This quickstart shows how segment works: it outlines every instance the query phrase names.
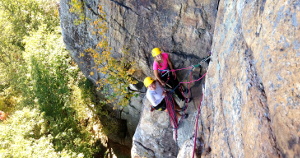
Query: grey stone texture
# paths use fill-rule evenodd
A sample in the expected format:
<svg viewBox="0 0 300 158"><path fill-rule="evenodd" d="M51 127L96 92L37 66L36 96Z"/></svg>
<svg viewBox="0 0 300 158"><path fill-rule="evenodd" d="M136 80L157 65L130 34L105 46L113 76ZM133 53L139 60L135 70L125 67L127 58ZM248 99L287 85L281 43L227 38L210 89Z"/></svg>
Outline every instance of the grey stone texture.
<svg viewBox="0 0 300 158"><path fill-rule="evenodd" d="M193 99L187 110L189 117L181 122L177 143L173 138L173 133L166 113L158 111L150 112L149 103L142 92L138 98L133 98L130 104L122 115L127 121L129 129L129 137L132 141L131 157L191 157L192 153L197 110L202 94L202 83L204 90L204 97L202 102L197 134L196 157L300 157L300 84L299 79L300 73L300 3L296 0L273 1L269 0L239 0L235 1L223 0L172 0L156 1L134 0L107 0L103 1L85 0L83 5L86 21L79 25L74 25L75 14L69 12L70 5L68 0L61 0L60 5L61 24L65 43L72 56L83 72L90 80L95 81L99 78L100 74L90 75L94 62L92 57L79 58L86 48L95 47L101 37L97 37L90 32L95 29L89 24L89 20L99 18L98 6L102 5L107 16L109 44L115 57L122 56L121 49L128 48L131 56L127 59L137 63L138 71L135 76L141 82L145 76L153 76L152 65L153 59L150 53L152 48L159 47L169 53L175 68L182 68L197 64L205 57L212 53L210 64L202 63L203 67L194 71L193 79L197 79L208 70L205 79L190 85ZM183 79L187 72L182 70L178 74L179 81ZM146 91L140 85L138 91Z"/></svg>

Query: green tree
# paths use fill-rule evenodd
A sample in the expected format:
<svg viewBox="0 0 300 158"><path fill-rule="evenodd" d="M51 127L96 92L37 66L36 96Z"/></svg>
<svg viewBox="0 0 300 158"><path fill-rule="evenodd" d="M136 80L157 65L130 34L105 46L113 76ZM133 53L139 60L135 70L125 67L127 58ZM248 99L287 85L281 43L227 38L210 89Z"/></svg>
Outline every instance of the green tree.
<svg viewBox="0 0 300 158"><path fill-rule="evenodd" d="M23 90L27 85L26 93L26 97L27 102L43 111L45 117L48 122L48 127L49 131L53 137L52 142L55 149L59 151L68 150L78 153L82 153L89 158L96 150L100 150L95 146L93 146L93 141L90 133L82 127L78 118L77 112L71 104L72 95L74 94L75 89L74 85L78 84L78 80L77 77L79 70L75 65L73 66L70 65L71 59L67 52L64 48L64 44L58 27L56 32L52 32L52 34L47 34L46 27L41 26L39 30L31 33L25 39L24 37L25 49L23 55L28 73L23 83L25 83ZM81 101L81 97L75 100L77 101ZM86 106L84 103L82 106Z"/></svg>
<svg viewBox="0 0 300 158"><path fill-rule="evenodd" d="M47 120L44 119L44 113L41 113L39 110L35 109L24 108L24 109L16 111L10 118L0 124L1 131L0 134L0 157L41 157L48 158L71 157L83 157L83 154L73 152L69 150L62 150L61 152L57 152L54 147L52 143L53 136L50 134L46 134L48 133L47 124Z"/></svg>
<svg viewBox="0 0 300 158"><path fill-rule="evenodd" d="M81 95L81 90L78 84L84 80L83 75L79 73L78 67L74 65L64 46L59 25L58 10L55 1L37 0L18 0L14 1L4 0L0 2L0 43L0 71L4 77L0 79L0 103L1 107L6 107L9 105L15 105L10 110L11 117L5 122L5 128L18 128L11 136L15 135L20 137L23 142L22 146L15 148L6 144L0 149L4 156L11 157L16 157L16 155L22 155L25 147L28 152L24 157L37 157L38 152L44 153L38 150L54 150L54 153L67 153L67 155L59 155L55 157L63 156L74 157L80 156L91 157L95 152L100 150L97 142L97 138L92 137L91 129L83 122L89 112L86 107L92 102L85 102L87 96ZM43 127L43 132L35 132L23 135L21 130L23 122L17 121L15 124L11 119L15 118L14 110L23 109L23 107L29 107L38 111L37 115L44 120ZM40 140L48 140L44 142L44 148L38 148L35 144ZM29 132L37 127L42 125L32 124L27 124ZM4 135L0 135L1 140L8 138ZM17 142L17 139L12 140ZM77 104L79 102L84 104Z"/></svg>
<svg viewBox="0 0 300 158"><path fill-rule="evenodd" d="M13 0L15 1L9 0L0 0L1 18L1 28L6 28L1 30L3 31L0 33L4 33L7 35L11 35L6 38L6 43L14 45L19 47L22 49L24 45L22 42L24 36L28 35L29 32L33 30L37 30L41 24L46 24L49 32L52 31L55 26L59 26L58 11L56 6L57 2L56 0Z"/></svg>
<svg viewBox="0 0 300 158"><path fill-rule="evenodd" d="M24 75L26 70L23 69L24 61L22 54L25 48L23 41L24 37L29 35L29 32L32 31L37 30L41 24L44 24L49 32L53 31L56 28L53 26L59 26L59 21L57 4L56 0L1 0L0 3L0 67L1 71L5 75L5 79L2 80L0 84L1 85L0 93L5 91L9 91L10 95L4 94L2 94L0 100L11 100L11 95L17 96L21 95L19 83L22 82L20 76Z"/></svg>

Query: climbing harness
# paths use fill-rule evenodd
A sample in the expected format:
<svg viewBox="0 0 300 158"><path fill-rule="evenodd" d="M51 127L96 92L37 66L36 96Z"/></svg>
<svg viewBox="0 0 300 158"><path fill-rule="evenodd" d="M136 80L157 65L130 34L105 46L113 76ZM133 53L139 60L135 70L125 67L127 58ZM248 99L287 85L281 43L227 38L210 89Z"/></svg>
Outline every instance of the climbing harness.
<svg viewBox="0 0 300 158"><path fill-rule="evenodd" d="M163 70L159 69L157 70L161 72L161 77L164 77L165 75L169 75L170 70L169 69L165 69Z"/></svg>

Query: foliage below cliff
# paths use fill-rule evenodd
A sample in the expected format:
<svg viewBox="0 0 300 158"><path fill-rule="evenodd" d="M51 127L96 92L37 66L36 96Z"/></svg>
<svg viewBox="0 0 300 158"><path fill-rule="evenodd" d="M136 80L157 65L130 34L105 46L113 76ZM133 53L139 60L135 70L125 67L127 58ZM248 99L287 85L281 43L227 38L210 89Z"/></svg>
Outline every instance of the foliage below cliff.
<svg viewBox="0 0 300 158"><path fill-rule="evenodd" d="M94 136L93 125L85 120L94 117L92 110L88 108L93 105L91 94L85 89L86 80L72 60L65 48L61 35L59 24L57 1L16 0L18 1L5 0L0 2L0 25L1 29L0 39L1 43L0 48L0 70L1 74L0 85L0 109L9 114L8 119L0 123L2 131L0 138L1 142L0 147L0 154L4 157L16 157L20 156L24 157L92 157L94 154L106 152L100 149L102 146L99 142L99 138Z"/></svg>

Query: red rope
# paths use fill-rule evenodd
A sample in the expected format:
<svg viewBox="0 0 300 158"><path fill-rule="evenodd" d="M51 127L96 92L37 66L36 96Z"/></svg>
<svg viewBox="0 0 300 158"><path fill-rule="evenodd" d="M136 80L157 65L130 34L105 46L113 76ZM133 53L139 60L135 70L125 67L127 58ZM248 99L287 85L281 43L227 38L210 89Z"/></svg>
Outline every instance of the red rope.
<svg viewBox="0 0 300 158"><path fill-rule="evenodd" d="M190 69L194 67L190 66L189 67L178 69L172 69L168 71L177 71L186 69Z"/></svg>
<svg viewBox="0 0 300 158"><path fill-rule="evenodd" d="M171 93L167 93L166 98L165 96L166 105L168 112L168 113L170 117L170 121L175 131L175 141L177 141L177 135L178 123L178 119L176 115L175 108L175 102L173 98Z"/></svg>
<svg viewBox="0 0 300 158"><path fill-rule="evenodd" d="M183 68L178 69L164 70L160 70L163 71L171 71L172 72L182 70L194 68L195 66L199 66L200 64L196 65L195 65ZM200 62L204 61L204 62L208 60L210 58L211 54L211 53L210 51L210 55L201 61Z"/></svg>
<svg viewBox="0 0 300 158"><path fill-rule="evenodd" d="M189 67L177 69L163 70L159 70L163 72L164 71L169 71L173 72L181 70L189 69L193 68L193 66L189 66Z"/></svg>
<svg viewBox="0 0 300 158"><path fill-rule="evenodd" d="M206 74L206 73L202 75L199 79L187 82L179 82L182 83L190 83L198 81L202 79Z"/></svg>
<svg viewBox="0 0 300 158"><path fill-rule="evenodd" d="M194 156L196 148L196 143L198 128L198 122L201 109L200 106L201 108L201 104L203 97L203 93L201 99L200 97L200 102L198 106L198 111L196 121L196 127L194 137L194 142L193 153L192 158L194 158Z"/></svg>
<svg viewBox="0 0 300 158"><path fill-rule="evenodd" d="M167 93L166 98L165 96L166 106L170 117L170 121L175 131L175 140L177 143L177 139L178 119L176 115L175 109L174 104L175 106L175 102L172 96L172 93ZM201 109L201 104L203 96L203 94L201 98L200 97L200 102L198 106L198 111L196 121L196 125L194 141L193 154L192 158L194 158L194 156L196 148L196 141L198 129L198 121ZM191 92L190 88L190 84L193 82L195 82L199 81L203 78L205 77L206 73L202 75L199 79L195 80L192 80L192 71L190 74L190 81L188 82L179 82L179 84L182 83L187 83L187 84L189 91L187 95L189 96ZM192 66L189 67L180 69L174 69L168 71L175 71L192 68ZM188 105L186 102L186 107L184 111L184 113L187 109ZM187 98L186 96L185 98Z"/></svg>
<svg viewBox="0 0 300 158"><path fill-rule="evenodd" d="M188 93L186 96L182 90L184 88L181 88L181 92L182 94L185 98L185 100L190 97L191 91L190 87L190 83L187 84ZM185 106L184 109L185 107L184 112L185 113L188 107L188 103L186 101L185 103ZM192 72L190 72L190 80L192 80Z"/></svg>

